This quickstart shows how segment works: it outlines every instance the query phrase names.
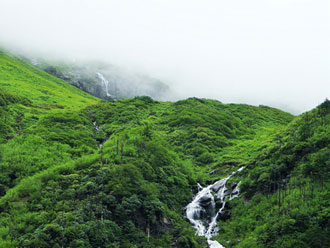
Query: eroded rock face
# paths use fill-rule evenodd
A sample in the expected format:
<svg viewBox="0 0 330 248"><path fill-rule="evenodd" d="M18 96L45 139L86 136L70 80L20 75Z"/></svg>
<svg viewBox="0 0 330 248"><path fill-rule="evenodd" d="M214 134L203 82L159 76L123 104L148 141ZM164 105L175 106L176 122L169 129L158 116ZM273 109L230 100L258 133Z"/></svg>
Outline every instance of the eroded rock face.
<svg viewBox="0 0 330 248"><path fill-rule="evenodd" d="M238 184L239 183L233 182L230 187L232 190L236 188Z"/></svg>
<svg viewBox="0 0 330 248"><path fill-rule="evenodd" d="M111 64L103 63L68 63L64 62L59 65L61 66L55 65L51 62L43 61L39 66L39 62L37 59L33 64L48 73L69 83L90 94L102 99L109 100L128 98L132 98L136 96L149 96L157 100L165 100L173 93L167 84L157 79L149 77L145 75L120 68ZM31 61L30 59L25 58L26 60Z"/></svg>
<svg viewBox="0 0 330 248"><path fill-rule="evenodd" d="M202 197L199 202L202 207L206 208L212 203L213 197L209 195L206 195Z"/></svg>
<svg viewBox="0 0 330 248"><path fill-rule="evenodd" d="M222 211L219 215L218 220L226 221L226 220L230 218L231 214L229 211L223 210L225 211Z"/></svg>

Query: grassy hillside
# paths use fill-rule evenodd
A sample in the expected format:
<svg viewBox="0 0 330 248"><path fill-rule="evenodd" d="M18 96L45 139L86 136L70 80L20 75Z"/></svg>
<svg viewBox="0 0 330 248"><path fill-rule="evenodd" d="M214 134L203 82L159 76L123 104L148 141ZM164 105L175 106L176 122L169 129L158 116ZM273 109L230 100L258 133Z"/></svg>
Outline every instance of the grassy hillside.
<svg viewBox="0 0 330 248"><path fill-rule="evenodd" d="M281 132L275 136L271 147L265 150L250 164L241 185L243 199L236 199L232 203L232 216L230 220L222 224L223 229L219 234L219 239L230 247L330 247L330 231L329 227L330 205L330 101L326 101L315 109L298 117L293 121Z"/></svg>
<svg viewBox="0 0 330 248"><path fill-rule="evenodd" d="M89 140L93 135L93 125L80 112L81 107L82 108L101 101L91 96L68 84L12 56L8 56L0 52L0 130L1 158L0 162L2 187L8 188L13 186L24 177L30 175L42 169L47 168L55 163L66 161L77 158L88 149L95 149L95 139Z"/></svg>
<svg viewBox="0 0 330 248"><path fill-rule="evenodd" d="M32 103L55 108L63 108L78 109L87 105L92 104L97 102L97 98L91 96L86 93L51 75L40 70L26 62L11 56L9 56L0 51L0 87L5 90L20 97L27 97Z"/></svg>
<svg viewBox="0 0 330 248"><path fill-rule="evenodd" d="M155 101L148 97L140 97L112 102L100 101L25 63L2 54L0 76L1 115L0 176L0 247L188 247L206 247L206 239L196 236L194 231L184 217L183 207L189 203L198 182L204 185L224 177L241 166L246 166L242 178L232 178L231 181L241 181L242 197L231 201L231 218L218 225L223 227L216 238L228 247L306 247L310 246L319 247L329 242L326 238L309 241L313 232L318 231L322 237L327 237L328 229L329 203L326 190L328 186L329 116L329 106L327 102L306 115L296 117L279 110L263 106L256 107L247 105L224 104L214 100L191 98L173 103ZM42 85L42 91L35 85Z"/></svg>

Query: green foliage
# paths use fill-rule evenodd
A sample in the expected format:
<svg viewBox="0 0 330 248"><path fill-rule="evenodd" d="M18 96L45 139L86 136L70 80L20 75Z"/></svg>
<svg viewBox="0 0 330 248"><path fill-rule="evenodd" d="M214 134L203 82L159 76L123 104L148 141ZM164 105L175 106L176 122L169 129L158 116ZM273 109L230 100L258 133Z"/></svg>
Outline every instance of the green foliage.
<svg viewBox="0 0 330 248"><path fill-rule="evenodd" d="M42 71L31 65L19 59L5 55L4 53L0 52L0 87L10 94L15 95L16 100L11 98L11 101L17 102L18 97L21 103L29 103L30 100L33 104L54 105L59 104L68 108L80 108L90 104L97 103L97 99L62 81L51 75ZM0 102L4 100L2 89L0 92ZM8 100L8 96L4 98Z"/></svg>
<svg viewBox="0 0 330 248"><path fill-rule="evenodd" d="M0 107L6 106L10 104L19 103L25 105L29 105L32 103L26 98L17 96L17 95L12 94L1 88L0 89Z"/></svg>
<svg viewBox="0 0 330 248"><path fill-rule="evenodd" d="M235 206L232 206L232 218L222 225L223 229L219 236L221 240L229 240L229 247L326 247L330 246L329 212L330 208L329 194L330 184L329 164L330 160L330 131L330 106L327 100L315 109L298 117L278 136L274 138L273 145L256 159L246 171L246 176L242 181L240 188L245 199L235 199ZM233 233L238 234L233 237Z"/></svg>
<svg viewBox="0 0 330 248"><path fill-rule="evenodd" d="M34 108L41 112L32 111L21 120L24 127L23 136L18 136L3 145L1 164L4 172L1 178L2 190L5 195L0 202L0 207L4 210L0 219L4 225L2 238L8 247L20 246L25 247L43 246L48 247L132 247L168 247L174 242L176 247L202 247L205 241L196 236L187 221L183 218L182 207L188 203L192 196L191 189L198 181L202 182L210 178L201 171L208 168L207 164L214 166L222 161L215 155L223 147L230 146L243 134L253 135L254 129L247 126L238 118L232 116L226 106L215 101L191 99L177 103L160 103L146 97L137 98L88 106L80 111L61 109L44 112L40 106ZM19 222L26 228L14 229L13 225ZM189 116L191 122L182 121L179 116ZM105 142L102 148L97 151L97 143ZM24 219L27 214L31 214L32 219ZM268 123L266 118L258 124ZM70 159L77 159L75 163L71 163Z"/></svg>
<svg viewBox="0 0 330 248"><path fill-rule="evenodd" d="M315 109L298 117L266 106L226 105L214 100L192 98L173 103L155 101L148 97L140 97L112 102L102 102L39 70L24 62L0 53L0 170L0 247L167 247L206 247L205 239L197 236L184 217L182 209L192 199L192 190L198 182L202 184L219 179L241 166L246 166L241 181L241 198L237 198L226 204L231 210L231 218L220 224L221 228L219 235L215 238L228 247L329 247L329 206L330 108L328 100Z"/></svg>

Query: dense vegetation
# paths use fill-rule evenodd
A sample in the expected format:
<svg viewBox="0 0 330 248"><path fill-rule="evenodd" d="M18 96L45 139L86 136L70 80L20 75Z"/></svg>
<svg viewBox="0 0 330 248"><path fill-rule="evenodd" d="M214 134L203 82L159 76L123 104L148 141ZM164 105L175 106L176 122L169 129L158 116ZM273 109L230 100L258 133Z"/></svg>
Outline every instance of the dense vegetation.
<svg viewBox="0 0 330 248"><path fill-rule="evenodd" d="M312 111L296 117L276 109L263 106L256 107L245 105L223 104L217 101L193 98L172 103L155 101L148 97L105 102L92 97L52 76L33 67L27 63L0 53L0 131L0 247L206 247L205 239L195 236L195 232L184 218L183 209L191 199L197 183L205 184L221 178L244 165L244 177L231 180L241 180L242 197L237 198L230 203L231 218L220 224L222 228L216 239L229 247L329 247L329 169L330 105L328 100Z"/></svg>
<svg viewBox="0 0 330 248"><path fill-rule="evenodd" d="M233 202L232 218L222 225L223 229L219 236L223 240L230 240L228 247L330 247L330 241L330 195L329 191L330 167L330 101L326 101L315 109L302 115L291 122L285 130L277 134L274 138L272 147L265 149L253 163L249 164L249 168L242 182L241 187L245 201L240 199Z"/></svg>

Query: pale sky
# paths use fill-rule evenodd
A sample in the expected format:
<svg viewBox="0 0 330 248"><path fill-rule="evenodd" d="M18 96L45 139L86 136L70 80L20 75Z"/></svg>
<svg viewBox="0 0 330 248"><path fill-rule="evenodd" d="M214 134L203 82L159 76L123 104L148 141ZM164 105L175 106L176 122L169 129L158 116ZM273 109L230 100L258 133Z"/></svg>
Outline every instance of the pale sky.
<svg viewBox="0 0 330 248"><path fill-rule="evenodd" d="M277 107L297 114L309 110L330 97L330 26L329 19L330 13L329 0L101 0L0 0L0 46L20 49L25 52L37 53L47 57L57 57L93 59L104 60L158 78L171 86L177 93L176 98L184 98L192 96L217 99L225 103L244 103L256 105L261 104Z"/></svg>

